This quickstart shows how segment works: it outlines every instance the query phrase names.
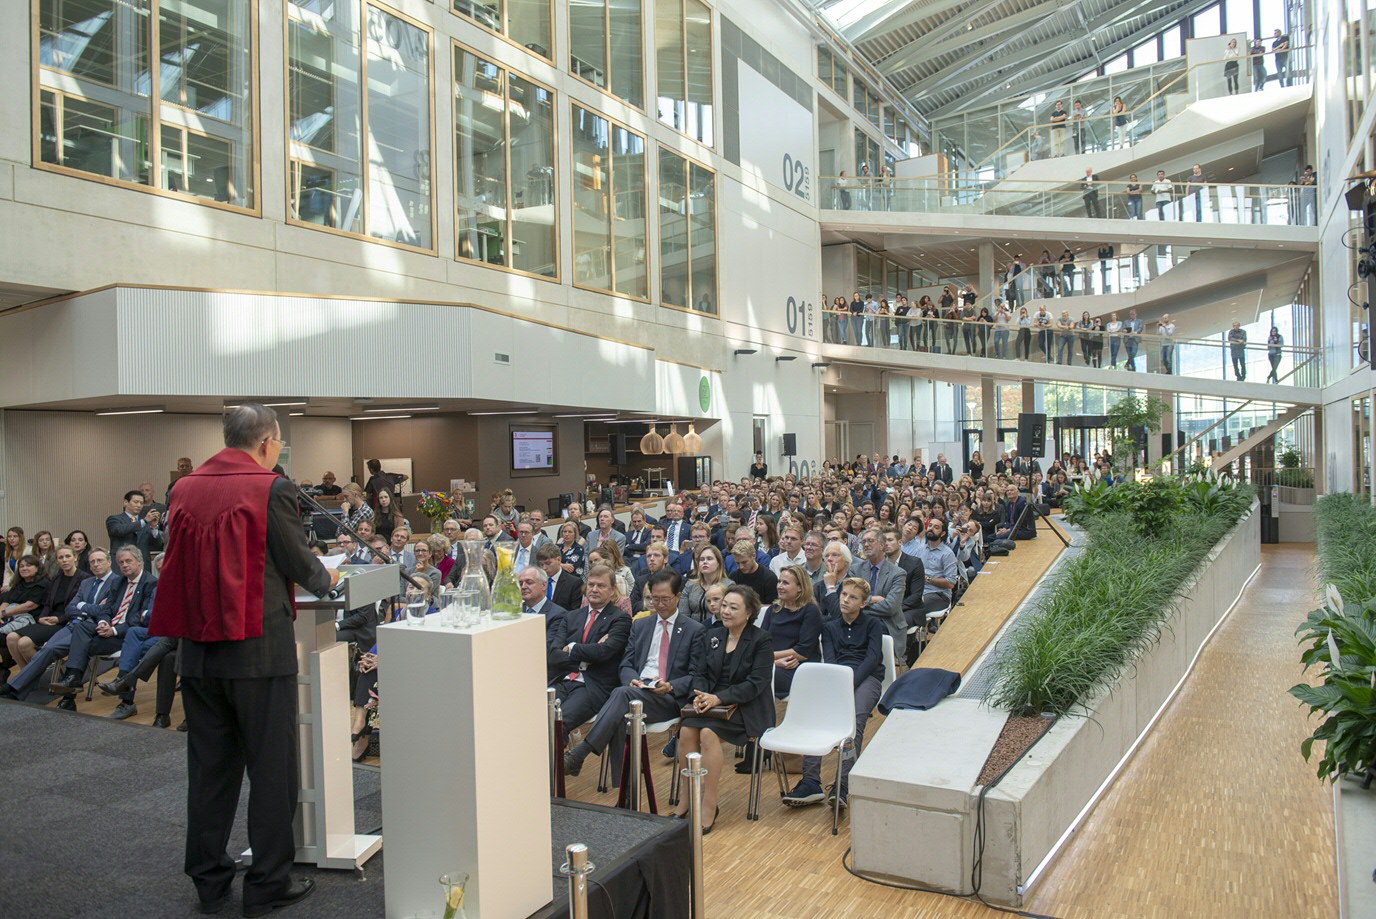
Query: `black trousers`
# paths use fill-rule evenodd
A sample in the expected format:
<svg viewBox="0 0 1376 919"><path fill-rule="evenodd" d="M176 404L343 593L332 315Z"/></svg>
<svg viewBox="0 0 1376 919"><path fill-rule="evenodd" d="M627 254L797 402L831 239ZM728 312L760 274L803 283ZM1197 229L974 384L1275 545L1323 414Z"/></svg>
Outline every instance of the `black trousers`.
<svg viewBox="0 0 1376 919"><path fill-rule="evenodd" d="M597 714L608 698L608 693L604 688L586 681L574 681L562 679L556 684L557 696L561 705L561 711L566 733L570 733Z"/></svg>
<svg viewBox="0 0 1376 919"><path fill-rule="evenodd" d="M254 859L244 878L243 905L260 906L283 895L290 884L289 870L296 856L293 823L299 788L297 738L297 689L295 675L239 679L182 677L183 702L189 726L187 832L184 872L192 879L202 900L216 899L228 891L235 875L234 861L226 851L246 770L250 783L247 829Z"/></svg>

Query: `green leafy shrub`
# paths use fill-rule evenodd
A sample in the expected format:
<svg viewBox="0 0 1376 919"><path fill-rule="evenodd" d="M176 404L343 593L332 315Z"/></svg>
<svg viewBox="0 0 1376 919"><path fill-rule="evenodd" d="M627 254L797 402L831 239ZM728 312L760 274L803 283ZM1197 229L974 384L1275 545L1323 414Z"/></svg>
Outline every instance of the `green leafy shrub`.
<svg viewBox="0 0 1376 919"><path fill-rule="evenodd" d="M1026 619L1015 628L997 665L990 704L1018 713L1068 713L1111 684L1146 650L1158 640L1173 607L1195 570L1212 548L1250 508L1254 493L1250 486L1216 482L1190 482L1165 478L1113 486L1097 483L1078 489L1066 507L1067 518L1086 529L1089 544L1081 555L1063 564Z"/></svg>

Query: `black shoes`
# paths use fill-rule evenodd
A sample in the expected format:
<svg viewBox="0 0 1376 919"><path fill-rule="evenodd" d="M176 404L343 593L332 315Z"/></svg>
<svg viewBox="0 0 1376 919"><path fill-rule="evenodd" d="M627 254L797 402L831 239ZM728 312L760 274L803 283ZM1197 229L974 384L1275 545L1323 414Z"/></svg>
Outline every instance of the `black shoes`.
<svg viewBox="0 0 1376 919"><path fill-rule="evenodd" d="M7 682L0 684L0 699L18 700L19 696L17 691Z"/></svg>
<svg viewBox="0 0 1376 919"><path fill-rule="evenodd" d="M703 836L709 835L715 825L716 820L719 815L720 809L718 805L714 811L713 823L703 827L701 831Z"/></svg>
<svg viewBox="0 0 1376 919"><path fill-rule="evenodd" d="M77 708L74 696L64 696L57 702L57 708L60 710L75 712Z"/></svg>
<svg viewBox="0 0 1376 919"><path fill-rule="evenodd" d="M83 675L80 671L70 670L59 679L50 684L50 689L54 692L67 695L72 695L79 691L84 685Z"/></svg>
<svg viewBox="0 0 1376 919"><path fill-rule="evenodd" d="M167 729L170 725L170 719L168 715L164 714L156 714L151 727L162 729Z"/></svg>
<svg viewBox="0 0 1376 919"><path fill-rule="evenodd" d="M199 912L202 914L215 914L220 912L229 904L230 896L228 892L220 896L209 900L203 899L199 901Z"/></svg>
<svg viewBox="0 0 1376 919"><path fill-rule="evenodd" d="M97 683L97 686L104 695L114 696L126 694L134 691L136 682L131 673L120 675L115 681Z"/></svg>
<svg viewBox="0 0 1376 919"><path fill-rule="evenodd" d="M187 721L183 720L177 727L175 731L184 733L188 732L189 728Z"/></svg>
<svg viewBox="0 0 1376 919"><path fill-rule="evenodd" d="M276 909L293 905L311 894L315 886L313 880L303 879L292 882L286 891L278 898L265 903L251 906L245 903L242 914L246 919L251 919L267 915Z"/></svg>
<svg viewBox="0 0 1376 919"><path fill-rule="evenodd" d="M564 772L565 776L570 777L578 776L581 772L581 767L583 763L583 758L577 755L573 751L569 751L564 754Z"/></svg>
<svg viewBox="0 0 1376 919"><path fill-rule="evenodd" d="M138 710L136 705L131 702L122 702L115 708L110 717L115 720L124 720L137 714Z"/></svg>

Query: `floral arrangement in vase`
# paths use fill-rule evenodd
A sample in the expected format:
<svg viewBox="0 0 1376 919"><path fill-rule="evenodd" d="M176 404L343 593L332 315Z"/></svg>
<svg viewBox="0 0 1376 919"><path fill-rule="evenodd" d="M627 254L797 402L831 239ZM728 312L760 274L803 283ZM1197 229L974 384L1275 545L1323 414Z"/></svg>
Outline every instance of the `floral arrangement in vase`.
<svg viewBox="0 0 1376 919"><path fill-rule="evenodd" d="M440 532L444 521L449 517L456 500L448 494L443 492L422 491L421 498L417 506L420 513L430 520L432 532Z"/></svg>

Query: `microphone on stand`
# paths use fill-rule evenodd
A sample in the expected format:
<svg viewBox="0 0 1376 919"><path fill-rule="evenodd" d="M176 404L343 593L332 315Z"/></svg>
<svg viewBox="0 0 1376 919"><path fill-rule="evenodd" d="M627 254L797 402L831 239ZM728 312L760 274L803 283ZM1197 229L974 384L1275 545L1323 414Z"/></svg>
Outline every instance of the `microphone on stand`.
<svg viewBox="0 0 1376 919"><path fill-rule="evenodd" d="M337 527L352 536L356 543L367 548L373 556L386 564L392 563L392 559L378 550L361 537L354 528L345 523L342 519L336 519ZM293 481L288 478L296 492L299 499L317 512L333 517L329 509L324 506ZM427 583L419 580L414 575L408 574L398 565L401 577L412 586L423 592L427 590ZM329 593L328 599L337 599L341 596L349 574L342 574L338 583ZM279 465L274 470L285 477Z"/></svg>

